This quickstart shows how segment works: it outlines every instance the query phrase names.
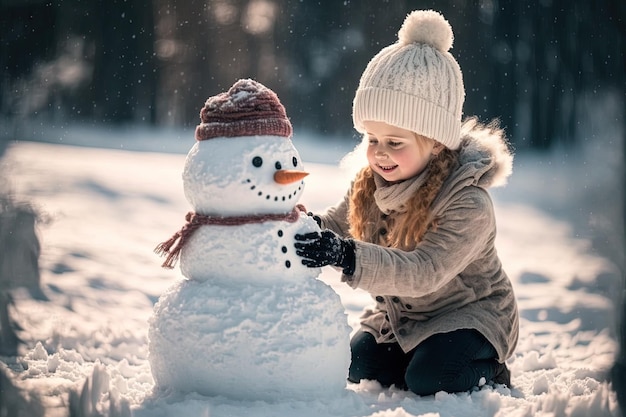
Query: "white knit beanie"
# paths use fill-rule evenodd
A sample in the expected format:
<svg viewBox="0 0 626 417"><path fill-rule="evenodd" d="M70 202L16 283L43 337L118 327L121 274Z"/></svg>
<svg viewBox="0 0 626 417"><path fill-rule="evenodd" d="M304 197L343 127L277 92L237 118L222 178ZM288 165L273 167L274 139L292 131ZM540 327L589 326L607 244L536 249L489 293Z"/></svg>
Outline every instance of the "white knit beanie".
<svg viewBox="0 0 626 417"><path fill-rule="evenodd" d="M422 10L409 13L398 33L398 41L382 50L370 61L362 75L353 103L353 121L355 129L361 133L365 133L363 121L379 121L414 132L433 139L452 149L457 149L460 144L460 132L462 108L465 94L461 70L453 56L448 51L453 45L453 34L451 26L440 13L430 10Z"/></svg>

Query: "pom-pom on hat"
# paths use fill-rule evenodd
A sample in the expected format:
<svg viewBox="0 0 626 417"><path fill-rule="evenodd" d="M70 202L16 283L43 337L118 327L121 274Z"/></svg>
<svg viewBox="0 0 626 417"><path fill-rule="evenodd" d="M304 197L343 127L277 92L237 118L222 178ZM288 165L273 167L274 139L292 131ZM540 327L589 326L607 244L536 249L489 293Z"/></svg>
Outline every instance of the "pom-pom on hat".
<svg viewBox="0 0 626 417"><path fill-rule="evenodd" d="M204 106L200 112L201 123L196 127L195 138L199 141L220 137L265 136L282 136L290 139L293 132L292 125L287 117L285 109L274 92L259 82L249 79L240 79L227 91L207 99Z"/></svg>
<svg viewBox="0 0 626 417"><path fill-rule="evenodd" d="M460 133L462 110L465 94L461 70L453 56L448 51L453 45L453 33L450 24L440 13L432 10L420 10L409 13L398 33L398 41L382 50L370 61L362 75L353 103L353 122L356 130L364 134L363 120L378 121L409 130L433 139L452 149L457 149L460 145Z"/></svg>

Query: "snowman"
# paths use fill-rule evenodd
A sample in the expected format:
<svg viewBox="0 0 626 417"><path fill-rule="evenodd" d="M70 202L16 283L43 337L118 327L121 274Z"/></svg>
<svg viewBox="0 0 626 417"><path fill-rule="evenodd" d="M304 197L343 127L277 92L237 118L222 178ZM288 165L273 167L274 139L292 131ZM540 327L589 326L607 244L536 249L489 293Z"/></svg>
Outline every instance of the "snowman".
<svg viewBox="0 0 626 417"><path fill-rule="evenodd" d="M238 81L226 92L208 99L200 112L201 124L196 127L196 142L187 155L183 172L184 193L194 211L188 213L183 228L156 249L167 256L164 267L173 267L178 258L183 278L168 289L160 298L149 321L149 360L157 391L195 392L209 396L219 395L238 399L271 401L286 397L298 399L312 399L339 394L344 390L349 362L349 332L345 312L338 296L330 287L318 279L319 269L305 267L295 253L293 235L319 231L318 225L297 202L303 192L305 172L300 157L291 140L292 126L276 94L258 82L247 79Z"/></svg>

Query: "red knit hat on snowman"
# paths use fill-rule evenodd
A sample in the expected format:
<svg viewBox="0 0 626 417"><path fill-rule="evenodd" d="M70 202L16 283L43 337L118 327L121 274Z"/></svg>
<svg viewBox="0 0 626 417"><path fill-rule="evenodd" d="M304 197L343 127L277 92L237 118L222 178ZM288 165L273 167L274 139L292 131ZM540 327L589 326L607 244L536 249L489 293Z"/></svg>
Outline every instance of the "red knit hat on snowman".
<svg viewBox="0 0 626 417"><path fill-rule="evenodd" d="M287 117L285 109L274 92L257 81L250 79L240 79L227 91L207 99L204 106L200 112L201 123L196 127L195 138L199 141L220 137L235 137L268 135L290 138L293 132L292 125Z"/></svg>

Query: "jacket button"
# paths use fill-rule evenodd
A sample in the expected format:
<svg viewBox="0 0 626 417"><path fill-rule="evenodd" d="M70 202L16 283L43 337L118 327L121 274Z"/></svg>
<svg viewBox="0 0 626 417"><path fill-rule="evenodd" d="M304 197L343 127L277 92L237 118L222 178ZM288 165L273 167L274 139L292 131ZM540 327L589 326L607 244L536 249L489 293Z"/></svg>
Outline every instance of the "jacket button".
<svg viewBox="0 0 626 417"><path fill-rule="evenodd" d="M407 332L407 330L403 328L399 330L399 334L402 336L406 336Z"/></svg>
<svg viewBox="0 0 626 417"><path fill-rule="evenodd" d="M387 328L383 328L381 331L382 336L383 335L385 335L390 331Z"/></svg>
<svg viewBox="0 0 626 417"><path fill-rule="evenodd" d="M400 301L399 297L395 296L392 298L392 300L394 303L398 303Z"/></svg>
<svg viewBox="0 0 626 417"><path fill-rule="evenodd" d="M376 296L375 299L377 302L382 303L384 302L384 298L381 296Z"/></svg>
<svg viewBox="0 0 626 417"><path fill-rule="evenodd" d="M387 234L387 230L385 228L381 228L379 231L379 233L381 236L385 236Z"/></svg>
<svg viewBox="0 0 626 417"><path fill-rule="evenodd" d="M409 320L409 318L405 316L404 316L400 318L400 323L402 324L406 324Z"/></svg>

